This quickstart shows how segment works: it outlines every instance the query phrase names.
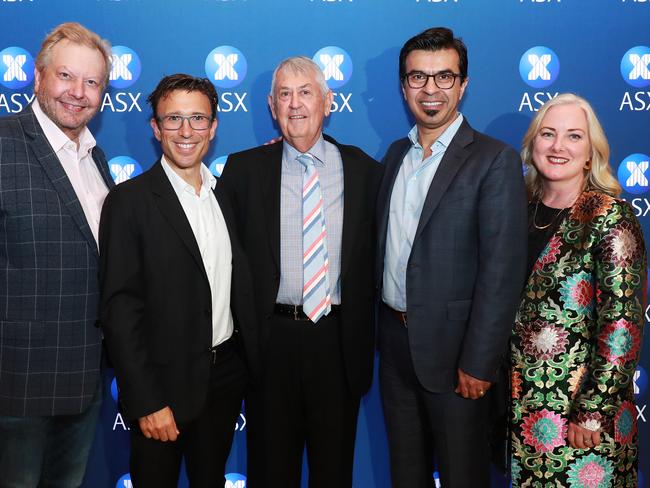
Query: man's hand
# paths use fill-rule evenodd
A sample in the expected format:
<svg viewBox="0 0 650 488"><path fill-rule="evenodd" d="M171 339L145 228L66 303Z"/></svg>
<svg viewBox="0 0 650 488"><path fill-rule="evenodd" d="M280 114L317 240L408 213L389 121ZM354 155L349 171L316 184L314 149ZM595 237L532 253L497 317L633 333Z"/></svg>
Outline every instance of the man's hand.
<svg viewBox="0 0 650 488"><path fill-rule="evenodd" d="M476 400L484 396L491 386L491 382L480 380L469 375L459 368L458 371L458 386L455 390L455 392L463 397L463 398Z"/></svg>
<svg viewBox="0 0 650 488"><path fill-rule="evenodd" d="M283 140L283 138L280 134L280 136L273 138L270 140L264 143L263 145L269 145L274 144Z"/></svg>
<svg viewBox="0 0 650 488"><path fill-rule="evenodd" d="M169 407L164 407L164 408L146 416L139 418L139 425L143 435L147 438L152 438L163 442L170 441L176 441L178 436L180 433L177 428L172 411Z"/></svg>
<svg viewBox="0 0 650 488"><path fill-rule="evenodd" d="M574 448L586 449L598 446L601 440L601 436L600 432L587 429L570 421L568 429L568 435L567 435L570 446Z"/></svg>

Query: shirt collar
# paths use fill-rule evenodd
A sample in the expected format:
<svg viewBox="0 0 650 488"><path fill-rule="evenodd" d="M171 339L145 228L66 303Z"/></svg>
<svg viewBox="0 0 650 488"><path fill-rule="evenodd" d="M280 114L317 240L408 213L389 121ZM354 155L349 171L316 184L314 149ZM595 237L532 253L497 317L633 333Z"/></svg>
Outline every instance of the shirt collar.
<svg viewBox="0 0 650 488"><path fill-rule="evenodd" d="M161 164L172 186L177 194L188 191L195 195L194 187L188 183L172 169L171 165L167 161L164 155L161 158ZM201 185L201 189L207 191L213 190L216 186L216 179L205 165L206 164L201 163L200 168L200 173L202 182Z"/></svg>
<svg viewBox="0 0 650 488"><path fill-rule="evenodd" d="M446 148L448 147L463 121L464 119L463 115L459 112L455 120L452 122L432 145L431 150L436 143L442 144ZM414 125L407 135L413 145L421 148L418 138L418 132L417 125Z"/></svg>
<svg viewBox="0 0 650 488"><path fill-rule="evenodd" d="M325 150L326 152L325 141L321 132L321 134L315 144L306 152L313 156L316 164L325 165ZM303 154L284 140L283 143L283 160L288 164L295 162L297 164L301 164L296 161L296 159L299 155Z"/></svg>
<svg viewBox="0 0 650 488"><path fill-rule="evenodd" d="M44 133L46 138L56 153L62 149L71 141L67 135L44 113L36 97L32 104L32 109ZM78 153L83 156L89 153L96 145L96 141L87 127L84 127L79 136L79 148Z"/></svg>

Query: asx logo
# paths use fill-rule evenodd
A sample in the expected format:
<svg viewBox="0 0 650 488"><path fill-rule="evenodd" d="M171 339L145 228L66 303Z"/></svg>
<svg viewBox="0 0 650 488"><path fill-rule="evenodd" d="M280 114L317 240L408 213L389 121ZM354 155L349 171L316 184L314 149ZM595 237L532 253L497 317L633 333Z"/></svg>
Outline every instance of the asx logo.
<svg viewBox="0 0 650 488"><path fill-rule="evenodd" d="M520 76L525 83L534 88L543 88L549 86L557 79L560 69L559 59L555 52L544 46L536 46L526 51L521 57L519 65Z"/></svg>
<svg viewBox="0 0 650 488"><path fill-rule="evenodd" d="M114 431L119 427L123 431L129 431L130 427L129 426L122 416L120 412L117 412L112 429ZM110 389L111 397L117 405L119 392L116 380L114 377L110 385ZM122 482L122 477L117 486L123 487ZM130 478L128 478L128 482L130 483Z"/></svg>
<svg viewBox="0 0 650 488"><path fill-rule="evenodd" d="M617 175L619 182L623 187L626 192L633 194L642 194L648 191L649 184L647 171L650 165L650 157L641 153L636 153L626 157L619 165Z"/></svg>
<svg viewBox="0 0 650 488"><path fill-rule="evenodd" d="M645 391L647 387L648 381L647 373L643 367L639 365L636 369L633 378L633 384L634 394L637 398L642 395Z"/></svg>
<svg viewBox="0 0 650 488"><path fill-rule="evenodd" d="M119 478L115 486L115 488L133 488L132 481L131 483L130 473L128 473L123 475L123 476Z"/></svg>
<svg viewBox="0 0 650 488"><path fill-rule="evenodd" d="M111 87L121 89L126 88L132 85L139 79L141 72L141 62L139 57L135 51L125 46L112 46L112 60L111 71L109 77L109 83Z"/></svg>
<svg viewBox="0 0 650 488"><path fill-rule="evenodd" d="M321 69L324 75L326 81L330 89L336 89L346 84L351 78L353 70L353 66L351 58L345 50L335 46L327 46L316 52L312 59Z"/></svg>
<svg viewBox="0 0 650 488"><path fill-rule="evenodd" d="M636 87L644 87L650 85L650 47L644 46L637 46L630 49L624 54L620 64L620 69L623 79L630 85Z"/></svg>
<svg viewBox="0 0 650 488"><path fill-rule="evenodd" d="M125 46L113 46L112 51L112 67L109 76L109 85L113 88L118 89L122 89L130 87L139 79L141 72L141 62L139 56L131 49ZM100 110L102 112L107 111L121 113L134 111L143 112L139 104L140 92L120 91L115 92L107 91L104 96Z"/></svg>
<svg viewBox="0 0 650 488"><path fill-rule="evenodd" d="M20 89L25 87L33 81L34 73L34 60L30 53L22 48L13 46L3 49L0 53L0 83L7 88L12 89Z"/></svg>
<svg viewBox="0 0 650 488"><path fill-rule="evenodd" d="M217 87L224 88L232 88L242 83L246 76L247 72L247 62L243 53L236 48L228 45L223 45L212 50L208 55L205 62L205 71L207 76Z"/></svg>
<svg viewBox="0 0 650 488"><path fill-rule="evenodd" d="M216 178L220 177L226 164L228 158L228 154L224 156L220 156L213 160L209 166L209 169Z"/></svg>
<svg viewBox="0 0 650 488"><path fill-rule="evenodd" d="M441 488L442 486L440 480L439 473L436 471L435 470L433 474L434 484L435 488Z"/></svg>
<svg viewBox="0 0 650 488"><path fill-rule="evenodd" d="M140 59L136 52L125 46L112 46L112 62L111 71L109 77L109 85L115 88L126 88L134 84L139 78L141 71L141 64Z"/></svg>
<svg viewBox="0 0 650 488"><path fill-rule="evenodd" d="M239 473L227 473L225 476L226 481L225 482L224 488L246 488L246 477Z"/></svg>
<svg viewBox="0 0 650 488"><path fill-rule="evenodd" d="M121 183L141 174L143 172L141 167L137 161L127 156L117 156L109 160L108 164L110 172L116 184Z"/></svg>
<svg viewBox="0 0 650 488"><path fill-rule="evenodd" d="M113 378L113 379L110 386L111 396L116 403L117 403L118 399L118 389L117 385L116 378Z"/></svg>

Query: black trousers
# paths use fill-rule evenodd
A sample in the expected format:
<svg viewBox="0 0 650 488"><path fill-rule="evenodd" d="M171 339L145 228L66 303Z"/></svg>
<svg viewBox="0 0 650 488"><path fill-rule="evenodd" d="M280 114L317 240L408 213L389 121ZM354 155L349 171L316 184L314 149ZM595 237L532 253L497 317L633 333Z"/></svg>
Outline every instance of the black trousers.
<svg viewBox="0 0 650 488"><path fill-rule="evenodd" d="M191 488L208 487L223 487L225 483L225 465L230 452L236 423L241 407L247 380L246 368L236 349L232 347L217 354L211 370L210 389L203 409L197 418L177 425L180 434L176 442L165 442L145 438L140 429L137 421L131 423L131 437L130 472L134 488L176 488L178 483L181 461L185 457L187 473Z"/></svg>
<svg viewBox="0 0 650 488"><path fill-rule="evenodd" d="M306 448L309 471L309 488L344 488L352 486L352 476L354 445L359 404L359 399L350 395L345 376L340 343L340 323L335 313L316 322L298 321L276 315L272 318L269 349L265 364L265 376L260 387L247 395L246 406L248 437L248 488L300 488L303 453Z"/></svg>
<svg viewBox="0 0 650 488"><path fill-rule="evenodd" d="M425 390L417 380L413 366L408 341L408 330L382 304L379 315L380 359L380 386L389 444L392 488L430 488L434 486L432 476L435 458L443 487L462 488L486 488L490 486L490 451L488 447L489 417L489 394L478 400L465 399L453 392L433 393Z"/></svg>

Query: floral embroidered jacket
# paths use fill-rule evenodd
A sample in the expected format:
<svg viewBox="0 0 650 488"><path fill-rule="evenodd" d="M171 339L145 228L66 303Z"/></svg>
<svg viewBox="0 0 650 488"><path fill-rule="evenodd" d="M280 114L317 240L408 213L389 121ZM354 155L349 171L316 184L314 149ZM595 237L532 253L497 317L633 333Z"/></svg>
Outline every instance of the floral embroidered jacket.
<svg viewBox="0 0 650 488"><path fill-rule="evenodd" d="M632 381L642 342L646 277L646 249L639 224L628 203L597 192L585 192L579 198L537 259L524 290L512 337L512 395L513 487L636 487L637 430ZM569 421L602 432L600 447L584 450L571 448L566 440Z"/></svg>

